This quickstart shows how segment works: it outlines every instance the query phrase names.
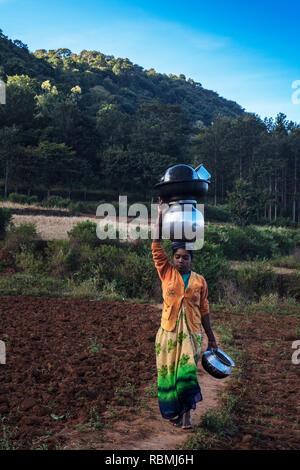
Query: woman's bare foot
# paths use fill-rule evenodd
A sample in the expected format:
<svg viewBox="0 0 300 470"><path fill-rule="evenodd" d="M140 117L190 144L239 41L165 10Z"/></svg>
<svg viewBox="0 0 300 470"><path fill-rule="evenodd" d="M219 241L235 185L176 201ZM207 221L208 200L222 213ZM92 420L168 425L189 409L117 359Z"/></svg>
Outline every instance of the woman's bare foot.
<svg viewBox="0 0 300 470"><path fill-rule="evenodd" d="M183 414L182 425L182 429L193 429L194 427L191 422L190 417L190 411L187 411L189 412Z"/></svg>
<svg viewBox="0 0 300 470"><path fill-rule="evenodd" d="M174 426L178 427L182 427L182 417L178 417L176 418L170 419L170 421L173 425Z"/></svg>

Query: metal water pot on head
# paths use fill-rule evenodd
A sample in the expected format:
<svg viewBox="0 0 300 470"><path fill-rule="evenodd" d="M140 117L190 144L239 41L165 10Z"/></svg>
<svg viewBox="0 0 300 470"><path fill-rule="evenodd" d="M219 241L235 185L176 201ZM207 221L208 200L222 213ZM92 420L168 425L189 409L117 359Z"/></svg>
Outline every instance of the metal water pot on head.
<svg viewBox="0 0 300 470"><path fill-rule="evenodd" d="M201 163L195 170L190 165L178 164L167 169L167 170L159 183L154 186L163 202L169 204L169 209L164 215L162 223L162 232L163 238L168 238L173 241L179 240L187 242L194 242L199 234L203 234L204 226L204 218L201 212L196 208L196 204L202 202L207 192L211 176Z"/></svg>

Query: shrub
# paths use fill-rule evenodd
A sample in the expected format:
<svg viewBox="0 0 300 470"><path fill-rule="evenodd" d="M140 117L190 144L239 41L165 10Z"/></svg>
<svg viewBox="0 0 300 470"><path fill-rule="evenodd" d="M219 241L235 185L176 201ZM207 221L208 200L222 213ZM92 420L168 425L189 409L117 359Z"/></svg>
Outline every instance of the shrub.
<svg viewBox="0 0 300 470"><path fill-rule="evenodd" d="M291 276L289 276L287 294L288 297L294 297L299 303L300 299L300 273L295 273Z"/></svg>
<svg viewBox="0 0 300 470"><path fill-rule="evenodd" d="M268 225L278 227L292 227L296 228L297 226L297 222L293 222L293 220L289 217L277 217L277 219L275 220L269 221L268 219L267 223Z"/></svg>
<svg viewBox="0 0 300 470"><path fill-rule="evenodd" d="M270 262L271 265L277 267L282 267L290 269L296 269L300 270L300 262L297 261L295 256L294 255L291 255L287 256L278 256L272 259Z"/></svg>
<svg viewBox="0 0 300 470"><path fill-rule="evenodd" d="M295 246L295 243L293 231L284 227L268 227L264 230L271 235L276 243L277 244L276 253L283 255L288 255L292 251ZM260 228L258 228L258 230L263 230Z"/></svg>
<svg viewBox="0 0 300 470"><path fill-rule="evenodd" d="M300 229L299 229L295 231L292 231L292 236L296 247L300 247Z"/></svg>
<svg viewBox="0 0 300 470"><path fill-rule="evenodd" d="M227 259L238 260L248 260L270 258L276 254L288 254L296 244L296 235L290 230L282 227L278 228L272 227L259 227L251 225L244 228L233 226L216 226L208 225L205 230L205 239L216 244L221 246L224 255Z"/></svg>
<svg viewBox="0 0 300 470"><path fill-rule="evenodd" d="M34 205L38 203L38 197L34 195L33 195L29 197L28 198L28 202L30 205Z"/></svg>
<svg viewBox="0 0 300 470"><path fill-rule="evenodd" d="M79 268L80 264L80 256L78 247L71 246L69 240L52 240L48 242L48 245L45 251L48 260L49 266L50 271L54 278L62 279L66 278L72 274L72 272Z"/></svg>
<svg viewBox="0 0 300 470"><path fill-rule="evenodd" d="M152 254L151 247L152 241L148 239L144 240L142 239L138 239L136 240L122 243L122 245L123 249L127 251L136 253L139 256L148 258L152 260Z"/></svg>
<svg viewBox="0 0 300 470"><path fill-rule="evenodd" d="M206 280L209 290L209 296L210 300L215 300L217 292L217 284L220 279L225 278L229 276L229 270L226 259L224 257L221 247L211 242L205 241L202 249L194 252L192 267L192 270L203 276Z"/></svg>
<svg viewBox="0 0 300 470"><path fill-rule="evenodd" d="M247 246L248 242L248 238L245 232L245 230L239 227L229 227L231 226L217 227L209 226L205 233L205 238L210 242L212 242L220 246L224 256L228 259L235 259L237 260L246 258L248 251Z"/></svg>
<svg viewBox="0 0 300 470"><path fill-rule="evenodd" d="M272 269L262 263L254 263L254 266L247 266L238 268L236 274L236 278L238 286L243 292L258 301L262 295L266 295L271 292L276 290L276 279Z"/></svg>
<svg viewBox="0 0 300 470"><path fill-rule="evenodd" d="M119 265L120 273L119 283L117 278L117 283L124 292L126 297L135 298L141 298L148 299L152 297L153 291L153 284L154 276L156 276L156 271L152 260L140 257L136 254L131 253L126 256L122 265L120 267Z"/></svg>
<svg viewBox="0 0 300 470"><path fill-rule="evenodd" d="M0 272L10 267L14 267L15 265L15 261L12 255L7 248L2 248L0 251Z"/></svg>
<svg viewBox="0 0 300 470"><path fill-rule="evenodd" d="M57 262L58 266L64 266L64 271L68 272L68 274L72 274L72 279L78 284L95 277L95 281L98 290L103 288L103 281L104 283L107 279L110 283L114 278L108 274L114 269L117 269L118 265L126 254L126 252L117 240L111 244L103 242L97 249L92 246L65 241L66 245ZM66 269L66 258L69 252L72 253L76 253L76 258L77 262L75 270L72 272ZM52 253L48 257L54 259L58 256Z"/></svg>
<svg viewBox="0 0 300 470"><path fill-rule="evenodd" d="M86 204L84 202L80 201L74 203L73 202L69 203L68 207L71 211L73 215L80 215L80 213L85 212L86 208Z"/></svg>
<svg viewBox="0 0 300 470"><path fill-rule="evenodd" d="M277 292L275 293L271 293L267 295L262 295L259 301L260 306L264 306L268 307L271 306L275 306L279 304L280 303L280 299L278 294Z"/></svg>
<svg viewBox="0 0 300 470"><path fill-rule="evenodd" d="M271 231L267 229L261 229L253 226L249 226L245 228L245 234L247 241L247 255L246 259L250 259L260 258L258 259L271 258L278 250L278 245Z"/></svg>
<svg viewBox="0 0 300 470"><path fill-rule="evenodd" d="M67 285L66 289L65 294L71 297L86 298L93 298L98 297L100 293L96 286L95 285L94 279L91 278L84 281L83 281L79 284L70 279L67 280Z"/></svg>
<svg viewBox="0 0 300 470"><path fill-rule="evenodd" d="M237 283L235 279L229 278L225 278L219 280L216 293L219 295L217 303L229 306L243 305L247 303L249 299L238 289Z"/></svg>
<svg viewBox="0 0 300 470"><path fill-rule="evenodd" d="M117 284L115 280L111 282L105 282L100 294L101 298L107 299L110 300L122 300L122 296L118 293Z"/></svg>
<svg viewBox="0 0 300 470"><path fill-rule="evenodd" d="M11 222L12 214L12 210L7 208L0 208L0 239L4 239L6 232L7 228Z"/></svg>
<svg viewBox="0 0 300 470"><path fill-rule="evenodd" d="M41 203L41 206L44 207L51 207L64 208L68 208L69 205L71 201L70 199L65 199L59 196L49 196L49 197L44 199Z"/></svg>
<svg viewBox="0 0 300 470"><path fill-rule="evenodd" d="M83 212L95 213L97 207L102 201L99 203L95 202L81 201L74 202L69 199L65 199L60 196L54 195L44 199L40 204L44 207L62 208L69 209L73 215L79 215Z"/></svg>
<svg viewBox="0 0 300 470"><path fill-rule="evenodd" d="M151 257L142 257L133 252L128 251L121 246L102 244L95 252L92 261L87 260L80 264L80 270L74 273L73 279L78 283L91 278L95 284L95 288L99 291L104 291L105 295L129 298L138 298L151 299L153 292L154 281L156 274L154 264Z"/></svg>
<svg viewBox="0 0 300 470"><path fill-rule="evenodd" d="M69 240L70 238L71 243L76 244L82 245L86 244L91 247L99 246L100 242L97 236L96 230L97 224L88 220L86 221L80 222L74 226L70 232L68 232Z"/></svg>
<svg viewBox="0 0 300 470"><path fill-rule="evenodd" d="M209 240L208 241L222 246L228 242L229 238L229 227L227 226L207 225L205 228L204 236L205 234L205 240Z"/></svg>
<svg viewBox="0 0 300 470"><path fill-rule="evenodd" d="M27 195L15 193L10 193L8 196L8 201L17 203L26 204L28 203L28 199Z"/></svg>
<svg viewBox="0 0 300 470"><path fill-rule="evenodd" d="M24 245L21 249L20 253L16 253L15 260L16 265L20 267L28 274L33 274L31 275L40 274L48 274L48 270L43 258L40 254L35 253Z"/></svg>
<svg viewBox="0 0 300 470"><path fill-rule="evenodd" d="M22 194L14 193L10 193L8 197L8 201L23 204L28 204L30 205L38 203L38 197L35 195L29 196Z"/></svg>
<svg viewBox="0 0 300 470"><path fill-rule="evenodd" d="M230 222L231 220L231 213L228 205L223 204L225 205L213 206L214 205L205 204L204 207L204 213L205 219L206 221L223 222Z"/></svg>
<svg viewBox="0 0 300 470"><path fill-rule="evenodd" d="M22 247L26 247L29 250L34 251L35 242L40 239L39 235L36 231L36 226L32 223L25 223L18 226L11 226L9 231L7 232L5 240L5 247L11 251L16 252L20 251Z"/></svg>

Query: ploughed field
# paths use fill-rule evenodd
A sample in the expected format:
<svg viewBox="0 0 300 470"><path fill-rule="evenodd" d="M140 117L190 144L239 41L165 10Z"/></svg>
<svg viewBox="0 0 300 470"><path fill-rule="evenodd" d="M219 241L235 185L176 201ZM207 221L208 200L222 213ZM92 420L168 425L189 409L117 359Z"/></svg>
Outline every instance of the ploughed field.
<svg viewBox="0 0 300 470"><path fill-rule="evenodd" d="M268 305L268 311L256 310L253 306L250 312L241 312L236 314L232 312L222 312L220 316L222 326L230 325L233 334L234 342L233 348L241 352L241 369L234 381L229 384L228 390L232 396L242 396L234 413L234 423L239 431L228 443L224 442L221 448L240 449L266 449L271 450L300 449L300 425L299 421L300 393L300 355L295 348L294 342L300 339L299 330L300 304L293 305L284 305L280 310ZM294 353L294 363L292 359Z"/></svg>
<svg viewBox="0 0 300 470"><path fill-rule="evenodd" d="M153 379L155 372L154 340L159 323L159 310L151 305L116 302L103 302L74 299L38 298L22 296L17 297L1 296L0 301L0 339L6 343L6 365L0 364L0 417L0 443L5 431L5 441L11 446L22 448L34 448L43 445L50 449L63 444L62 440L55 435L64 427L88 422L101 414L115 402L127 405L138 400L138 395L132 392Z"/></svg>
<svg viewBox="0 0 300 470"><path fill-rule="evenodd" d="M0 300L0 339L6 343L6 364L0 364L0 439L1 449L69 448L68 432L86 425L91 429L100 429L104 440L106 427L114 427L114 413L121 420L130 419L131 412L137 411L143 420L143 409L139 408L141 397L145 397L145 389L155 383L156 373L154 345L155 337L160 321L160 311L157 307L147 304L20 296L16 297L2 296ZM219 448L238 449L300 449L299 412L299 385L300 365L292 364L292 342L299 338L298 306L286 306L282 314L254 311L249 313L212 310L212 324L225 331L229 328L235 343L232 347L241 353L236 374L226 387L233 396L243 396L233 415L235 433L225 434L215 446Z"/></svg>

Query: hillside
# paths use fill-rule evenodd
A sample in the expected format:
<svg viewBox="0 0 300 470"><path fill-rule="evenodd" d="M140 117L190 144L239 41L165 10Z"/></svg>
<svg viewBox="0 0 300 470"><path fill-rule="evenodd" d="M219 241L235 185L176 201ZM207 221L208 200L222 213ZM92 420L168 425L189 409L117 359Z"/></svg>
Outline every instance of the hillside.
<svg viewBox="0 0 300 470"><path fill-rule="evenodd" d="M184 75L169 75L156 73L154 69L144 70L141 66L134 64L127 58L116 58L112 55L108 56L100 52L83 50L78 55L67 49L47 50L41 49L31 53L27 46L18 40L11 40L0 31L0 75L5 81L7 76L27 74L30 78L36 78L40 83L49 79L54 86L60 91L70 90L73 86L79 86L89 105L95 109L104 101L121 105L123 111L130 114L135 113L140 102L160 102L169 105L180 105L185 115L194 121L201 120L207 127L218 114L223 114L233 118L243 114L243 109L236 103L219 96L216 92L202 88L201 84L190 79L186 79Z"/></svg>
<svg viewBox="0 0 300 470"><path fill-rule="evenodd" d="M207 202L233 205L238 224L246 216L247 222L258 223L273 220L277 224L294 224L300 220L298 183L299 165L300 126L286 118L285 114L279 112L276 119L262 119L257 114L245 112L238 104L223 98L183 75L176 76L157 73L154 69L146 70L126 58L116 58L97 51L82 50L78 55L67 49L47 50L39 49L32 53L20 40L11 40L0 31L0 76L6 83L6 106L0 106L0 191L6 201L11 192L32 195L40 200L53 194L72 199L76 193L78 198L90 200L100 199L118 201L118 194L128 194L131 200L149 201L157 195L153 188L169 166L181 163L197 166L202 162L212 176ZM250 206L245 208L245 198Z"/></svg>

